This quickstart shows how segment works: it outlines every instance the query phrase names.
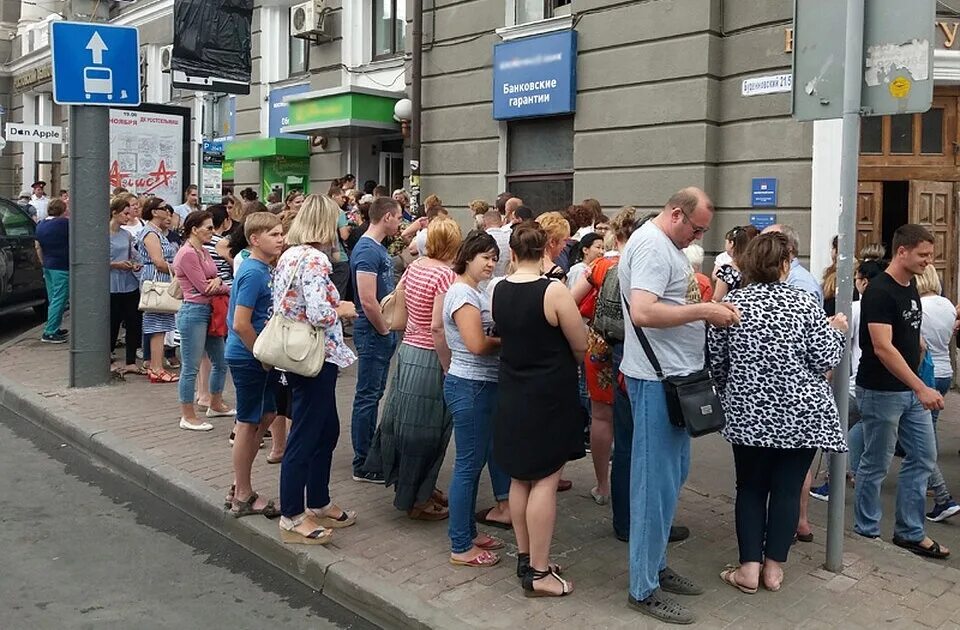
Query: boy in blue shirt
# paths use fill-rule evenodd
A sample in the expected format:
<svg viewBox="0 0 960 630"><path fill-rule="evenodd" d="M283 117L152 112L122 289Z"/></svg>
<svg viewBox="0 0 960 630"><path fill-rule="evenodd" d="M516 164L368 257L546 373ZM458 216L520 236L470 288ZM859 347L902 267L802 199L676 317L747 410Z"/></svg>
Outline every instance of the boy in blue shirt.
<svg viewBox="0 0 960 630"><path fill-rule="evenodd" d="M233 282L227 319L228 336L225 348L225 357L236 388L237 408L233 462L235 483L231 501L231 511L235 518L259 513L269 517L280 516L273 502L260 497L253 491L251 476L252 465L264 435L276 416L276 404L274 390L277 372L262 365L253 355L252 350L257 337L265 326L274 309L271 285L272 265L283 249L283 236L279 217L269 212L257 212L248 216L244 223L244 232L251 254L245 261Z"/></svg>

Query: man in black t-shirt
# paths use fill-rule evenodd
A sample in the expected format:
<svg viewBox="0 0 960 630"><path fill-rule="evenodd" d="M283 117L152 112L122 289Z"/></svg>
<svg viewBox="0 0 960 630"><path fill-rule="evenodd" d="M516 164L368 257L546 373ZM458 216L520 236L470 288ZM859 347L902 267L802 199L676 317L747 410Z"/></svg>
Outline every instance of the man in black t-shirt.
<svg viewBox="0 0 960 630"><path fill-rule="evenodd" d="M950 551L925 535L924 522L927 481L936 463L937 453L930 410L943 408L943 397L934 389L925 385L917 374L924 349L921 333L922 309L915 278L934 258L934 238L928 230L918 225L908 224L896 229L892 244L893 258L885 273L871 281L861 301L860 342L862 354L856 381L858 402L863 424L865 447L857 472L855 499L855 531L864 537L879 538L882 509L880 490L892 459L898 436L905 453L898 480L894 543L919 555L945 559Z"/></svg>

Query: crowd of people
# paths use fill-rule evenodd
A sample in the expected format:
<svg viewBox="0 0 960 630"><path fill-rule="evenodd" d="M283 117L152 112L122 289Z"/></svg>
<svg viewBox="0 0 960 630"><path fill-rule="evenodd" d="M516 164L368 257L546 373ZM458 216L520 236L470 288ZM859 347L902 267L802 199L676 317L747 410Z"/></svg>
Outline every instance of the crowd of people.
<svg viewBox="0 0 960 630"><path fill-rule="evenodd" d="M407 194L367 183L362 193L348 174L322 195L295 191L260 204L252 190L202 209L192 186L180 207L116 190L110 209L111 343L126 329L125 355L116 370L147 375L153 383L177 383L183 430L210 431L212 418L231 418L234 482L223 504L233 515L279 517L280 537L289 544L324 544L359 518L330 497L331 466L340 431L335 389L340 370L356 364L357 380L351 409L352 480L390 487L394 506L413 520L447 521L451 564L479 568L497 565L506 543L477 525L515 532L518 581L526 597L569 596L575 584L549 554L557 513L556 494L573 486L563 475L565 464L590 454L596 479L589 495L598 506L611 505L614 535L629 544L629 603L635 609L666 623L692 623L695 614L668 594L699 596L703 587L669 568L666 546L690 533L672 521L690 466L690 434L676 417L667 380L709 370L726 415L721 434L733 447L739 560L719 573L722 581L744 593L781 589L790 545L813 539L805 499L829 497L829 479L814 488L816 453L850 452L850 478L855 481L855 533L879 537L880 487L896 450L902 449L894 543L920 555L945 559L950 551L924 534L924 519L938 522L959 512L936 465L936 419L952 379L949 344L957 325L957 309L944 297L932 262L934 238L920 225L903 225L892 236L890 261L876 244L860 252L852 322L835 313L836 263L825 271L822 284L800 264L798 232L788 225L733 227L711 277L703 274L704 250L697 242L711 227L715 208L706 193L694 187L679 191L655 214L624 207L608 217L593 198L559 211L536 212L511 193L472 202L473 229L463 230L434 195L414 209ZM255 358L254 346L272 316L308 325L321 335L325 363L314 377L276 370ZM852 428L847 439L834 402L829 379L853 336ZM142 283L175 280L183 293L178 313L138 312ZM279 503L257 492L251 473L256 453L270 439L269 463L280 464ZM57 291L54 225L37 239ZM450 485L444 490L437 481L451 437L456 451ZM477 494L486 467L496 504L477 510ZM61 333L53 298L45 337ZM236 409L222 397L229 374L236 390ZM53 200L46 212L58 218L62 205ZM927 485L934 494L934 508L926 511Z"/></svg>

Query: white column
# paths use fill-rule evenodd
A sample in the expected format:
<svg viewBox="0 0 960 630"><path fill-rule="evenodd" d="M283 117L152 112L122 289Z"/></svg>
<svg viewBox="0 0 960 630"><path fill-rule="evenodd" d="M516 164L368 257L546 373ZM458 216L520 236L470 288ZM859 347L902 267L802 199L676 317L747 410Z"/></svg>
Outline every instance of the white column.
<svg viewBox="0 0 960 630"><path fill-rule="evenodd" d="M810 219L811 233L810 254L810 270L816 278L820 278L824 268L830 265L830 246L831 240L838 230L840 207L840 181L842 120L814 121L814 137L812 175L812 203Z"/></svg>
<svg viewBox="0 0 960 630"><path fill-rule="evenodd" d="M37 147L41 145L34 143L21 143L22 151L21 157L22 177L22 187L27 188L32 184L35 179L36 173ZM38 124L38 96L33 92L22 94L22 122L25 124Z"/></svg>

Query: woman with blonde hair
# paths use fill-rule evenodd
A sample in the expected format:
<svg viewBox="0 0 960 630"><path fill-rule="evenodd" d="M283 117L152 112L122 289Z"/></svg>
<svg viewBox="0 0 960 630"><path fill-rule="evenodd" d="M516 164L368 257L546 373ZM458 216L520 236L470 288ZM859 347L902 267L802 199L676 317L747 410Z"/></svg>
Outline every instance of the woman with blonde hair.
<svg viewBox="0 0 960 630"><path fill-rule="evenodd" d="M397 364L383 410L380 427L364 466L365 470L382 471L386 487L395 486L394 506L416 520L441 520L448 517L447 498L437 488L437 479L452 432L452 419L443 397L444 376L450 366L451 354L445 340L443 322L443 305L446 292L457 279L451 267L462 241L461 231L455 220L438 215L428 226L425 257L419 258L408 267L401 280L404 288L408 320L397 356Z"/></svg>
<svg viewBox="0 0 960 630"><path fill-rule="evenodd" d="M343 339L342 320L355 318L356 310L352 303L342 301L330 277L332 265L326 253L334 249L338 206L331 198L310 194L303 204L286 237L289 249L281 255L276 268L273 284L273 310L289 319L309 323L324 334L325 362L320 372L313 378L287 372L292 398L292 424L283 458L280 476L281 519L279 524L282 540L289 544L324 544L330 541L332 529L346 527L356 523L356 512L339 508L330 499L329 484L333 453L339 437L340 427L336 403L336 384L339 370L350 366L357 359Z"/></svg>
<svg viewBox="0 0 960 630"><path fill-rule="evenodd" d="M543 251L542 268L543 275L549 279L555 279L565 282L567 273L555 262L563 250L571 234L569 221L559 212L547 212L537 216L536 221L547 236L547 244Z"/></svg>

